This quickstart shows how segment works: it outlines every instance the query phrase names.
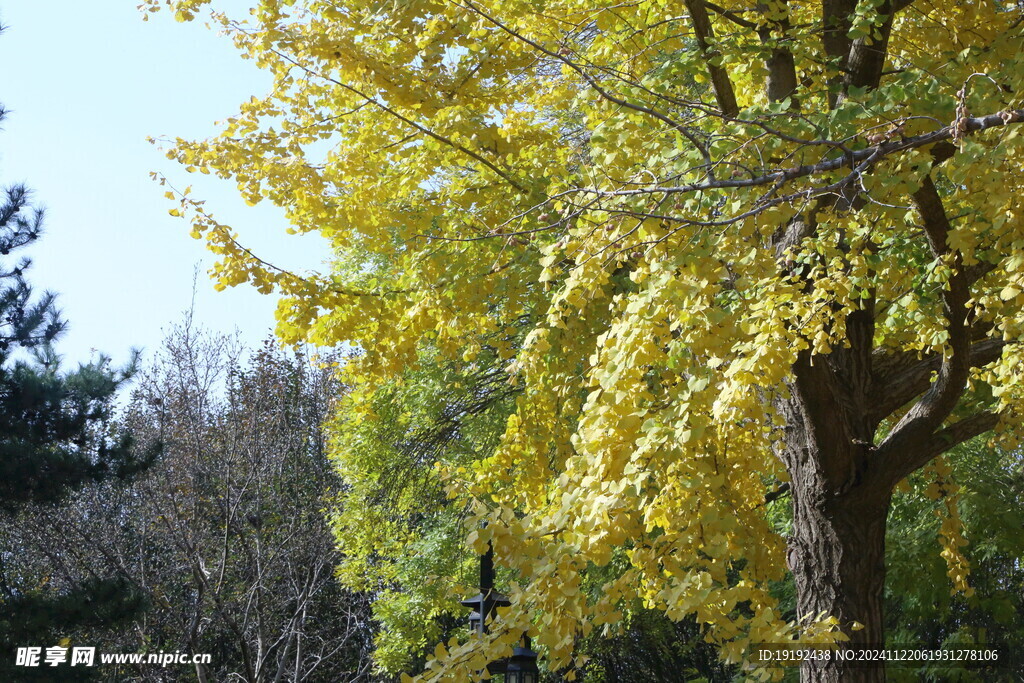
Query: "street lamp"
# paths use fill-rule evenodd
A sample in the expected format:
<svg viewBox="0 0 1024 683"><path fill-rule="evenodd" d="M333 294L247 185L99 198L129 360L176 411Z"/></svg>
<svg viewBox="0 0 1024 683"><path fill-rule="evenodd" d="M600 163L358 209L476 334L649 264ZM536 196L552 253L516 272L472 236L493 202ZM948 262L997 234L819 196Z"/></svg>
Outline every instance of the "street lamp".
<svg viewBox="0 0 1024 683"><path fill-rule="evenodd" d="M538 654L531 649L530 637L526 636L522 645L514 648L512 656L507 661L504 674L506 683L536 683L539 679L539 671L537 663Z"/></svg>
<svg viewBox="0 0 1024 683"><path fill-rule="evenodd" d="M480 557L480 594L460 602L472 610L469 619L471 629L475 634L482 635L488 633L488 622L494 615L497 608L510 606L511 603L507 597L497 592L494 588L493 548L489 543L487 552ZM523 642L513 650L512 656L506 659L489 663L486 668L491 675L504 674L504 683L539 683L539 670L537 664L538 654L532 650L529 637L525 637Z"/></svg>

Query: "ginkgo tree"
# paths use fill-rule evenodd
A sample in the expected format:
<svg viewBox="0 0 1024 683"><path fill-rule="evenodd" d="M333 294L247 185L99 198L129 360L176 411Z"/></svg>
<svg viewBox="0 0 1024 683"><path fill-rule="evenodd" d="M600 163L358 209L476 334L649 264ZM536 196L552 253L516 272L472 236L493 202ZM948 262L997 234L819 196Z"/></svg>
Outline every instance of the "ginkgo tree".
<svg viewBox="0 0 1024 683"><path fill-rule="evenodd" d="M777 674L746 659L753 643L881 643L885 527L894 486L924 467L939 498L952 491L943 452L985 432L1012 448L1022 420L1021 339L1024 322L1024 226L1021 221L1024 8L1014 1L830 0L819 2L496 0L262 0L245 16L226 15L208 0L147 0L147 11L166 5L183 21L206 11L275 82L269 95L252 97L209 141L171 140L168 155L191 169L233 179L249 202L268 200L285 208L294 232L320 231L335 247L331 270L301 277L277 268L184 191L168 192L220 259L213 272L221 288L246 282L281 295L278 332L284 340L356 344L366 352L344 370L369 420L374 391L415 364L422 348L471 369L482 355L497 360L519 392L499 445L473 463L443 469L448 494L468 510L468 541L480 552L489 541L511 577L511 607L496 620L489 639L439 644L423 678L473 679L528 632L553 668L572 674L578 637L613 630L634 600L674 618L693 615L729 661L745 661L754 676ZM803 664L804 680L883 680L884 671L823 657ZM953 590L970 591L953 499L941 536ZM767 586L789 570L798 588L797 619L784 620ZM784 535L769 522L768 509L789 504L793 522ZM596 589L581 582L592 576L607 577Z"/></svg>

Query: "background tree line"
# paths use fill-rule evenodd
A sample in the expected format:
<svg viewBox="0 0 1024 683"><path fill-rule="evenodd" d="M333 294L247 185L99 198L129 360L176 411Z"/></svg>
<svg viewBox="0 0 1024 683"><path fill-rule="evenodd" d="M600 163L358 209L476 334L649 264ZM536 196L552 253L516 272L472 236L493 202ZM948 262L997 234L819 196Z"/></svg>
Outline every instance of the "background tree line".
<svg viewBox="0 0 1024 683"><path fill-rule="evenodd" d="M172 331L157 358L138 376L120 422L140 446L161 444L160 458L130 482L109 482L86 489L60 506L35 506L5 519L0 529L3 548L13 551L3 568L3 584L16 592L62 595L85 580L115 581L142 603L130 619L107 623L102 613L81 625L54 618L46 624L50 637L111 652L175 652L212 654L211 666L169 668L147 665L97 671L105 680L296 681L373 680L370 655L373 629L367 596L345 590L333 577L340 557L327 527L324 508L341 487L328 462L321 424L339 387L330 367L298 353L285 353L270 342L249 354L224 337L199 332L187 321Z"/></svg>

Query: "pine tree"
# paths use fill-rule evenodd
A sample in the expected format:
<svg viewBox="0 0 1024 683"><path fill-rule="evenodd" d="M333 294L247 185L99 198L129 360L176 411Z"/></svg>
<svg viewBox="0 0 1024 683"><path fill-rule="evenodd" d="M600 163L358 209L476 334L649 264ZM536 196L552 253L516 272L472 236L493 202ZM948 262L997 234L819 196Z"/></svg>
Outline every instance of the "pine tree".
<svg viewBox="0 0 1024 683"><path fill-rule="evenodd" d="M110 359L103 356L70 372L61 372L59 360L51 345L66 328L51 291L36 298L24 275L32 262L25 257L12 264L6 261L10 254L36 241L41 233L43 212L30 204L29 191L22 185L7 187L0 211L0 509L12 513L30 503L56 503L83 484L112 476L125 477L145 463L133 455L128 435L114 435L109 428L113 395L134 370L134 358L124 369L110 369Z"/></svg>
<svg viewBox="0 0 1024 683"><path fill-rule="evenodd" d="M129 434L115 429L112 419L113 399L117 390L134 373L136 352L125 368L114 369L105 355L72 371L63 371L53 346L67 327L57 307L55 293L35 295L24 274L32 264L28 258L12 259L10 255L32 244L42 235L43 211L32 204L28 188L19 184L2 189L0 199L0 512L11 519L32 505L56 505L85 484L112 478L125 478L150 464L159 450L157 445L142 452L134 448ZM18 556L18 547L2 547L0 559L0 652L0 680L52 680L53 671L13 667L15 647L52 645L75 629L100 623L108 625L132 617L145 607L145 596L121 577L94 577L85 583L56 590L45 588L49 577L16 577L3 557ZM0 122L6 115L0 106Z"/></svg>

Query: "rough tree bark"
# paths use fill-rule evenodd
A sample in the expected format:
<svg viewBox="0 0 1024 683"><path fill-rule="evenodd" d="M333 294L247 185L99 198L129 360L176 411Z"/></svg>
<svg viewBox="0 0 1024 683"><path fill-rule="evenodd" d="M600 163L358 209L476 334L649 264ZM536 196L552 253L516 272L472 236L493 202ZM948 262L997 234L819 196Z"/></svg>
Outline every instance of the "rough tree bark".
<svg viewBox="0 0 1024 683"><path fill-rule="evenodd" d="M798 610L802 615L832 614L843 624L853 647L881 647L874 639L883 632L885 567L885 526L889 499L859 492L851 496L816 496L817 491L801 487L801 494L794 502L795 521L791 544L793 560L791 566L799 593ZM857 663L857 669L832 657L827 660L811 660L805 666L801 679L812 681L829 681L872 682L885 680L884 662ZM860 624L860 630L851 630L854 624Z"/></svg>
<svg viewBox="0 0 1024 683"><path fill-rule="evenodd" d="M869 309L850 317L851 347L837 352L824 363L819 357L815 366L806 353L794 369L795 377L778 407L787 420L780 455L791 477L793 527L787 560L798 588L798 614L805 618L827 613L837 618L854 646L877 645L883 632L885 560L885 526L892 486L870 468L872 425L866 414L871 397L870 336L873 326L873 312ZM855 669L834 659L808 661L801 677L808 681L884 681L882 665Z"/></svg>
<svg viewBox="0 0 1024 683"><path fill-rule="evenodd" d="M942 452L995 426L995 415L983 412L944 427L964 392L970 369L998 359L1003 345L992 340L972 342L984 333L973 326L967 309L971 286L985 271L964 267L958 255L952 254L953 275L942 294L951 353L945 358L901 355L874 348L874 297L866 298L862 309L846 319L849 346L812 360L805 352L793 368L793 378L776 405L786 424L777 452L791 478L793 529L789 542L788 563L796 582L798 617L811 618L824 613L836 617L853 647L876 647L884 644L885 530L894 485ZM885 2L879 11L885 17L874 40L847 38L855 3L845 0L823 1L822 51L840 62L845 76L831 104L841 103L846 86L876 88L881 80L894 15L911 4L907 1ZM911 198L923 224L928 247L936 259L951 257L945 238L951 229L941 197L929 175ZM833 659L805 661L800 680L810 682L873 682L885 680L884 662L867 664ZM778 102L791 94L796 78L793 58L776 50L767 61L769 98ZM775 248L782 269L788 268L785 252L817 232L813 217L803 216L778 231ZM789 25L784 20L760 26L763 40L785 32ZM832 210L856 211L864 200L855 195L840 198ZM882 438L880 424L910 403L911 407ZM936 167L953 155L946 143L931 148Z"/></svg>

